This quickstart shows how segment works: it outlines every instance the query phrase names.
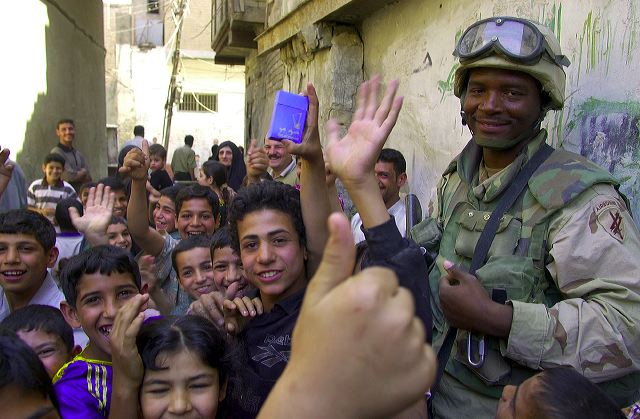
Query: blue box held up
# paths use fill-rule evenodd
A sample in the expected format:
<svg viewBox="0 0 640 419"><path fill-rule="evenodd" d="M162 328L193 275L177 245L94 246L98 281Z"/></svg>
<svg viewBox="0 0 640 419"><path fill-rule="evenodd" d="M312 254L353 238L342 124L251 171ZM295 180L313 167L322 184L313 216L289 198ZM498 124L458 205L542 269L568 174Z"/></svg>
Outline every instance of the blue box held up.
<svg viewBox="0 0 640 419"><path fill-rule="evenodd" d="M301 143L308 107L308 98L306 97L281 90L276 92L272 117L267 137L273 139L278 140L287 139L297 143Z"/></svg>

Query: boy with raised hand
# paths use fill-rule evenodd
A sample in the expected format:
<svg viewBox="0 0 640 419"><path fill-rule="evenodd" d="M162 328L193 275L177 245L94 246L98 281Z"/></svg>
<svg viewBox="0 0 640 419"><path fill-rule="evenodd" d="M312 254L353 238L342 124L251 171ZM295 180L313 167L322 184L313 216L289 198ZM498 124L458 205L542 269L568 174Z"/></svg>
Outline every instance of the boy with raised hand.
<svg viewBox="0 0 640 419"><path fill-rule="evenodd" d="M385 266L394 270L402 286L408 288L414 296L417 316L422 320L427 331L427 338L430 342L432 323L427 279L428 271L421 251L413 241L403 238L385 205L374 172L374 166L385 143L397 120L402 104L403 97L396 97L398 82L394 80L389 83L382 101L378 107L378 96L380 85L379 76L361 84L358 94L357 107L351 124L344 138L339 138L339 127L333 119L327 123L328 146L327 154L331 171L338 176L346 188L353 202L359 210L362 219L367 248L361 266Z"/></svg>
<svg viewBox="0 0 640 419"><path fill-rule="evenodd" d="M128 300L141 293L141 279L138 267L128 251L112 246L97 246L69 260L61 274L61 282L66 301L61 304L61 310L67 322L74 327L82 326L89 338L89 345L70 362L61 368L54 378L54 386L60 405L60 412L64 418L99 418L108 417L111 403L112 379L110 336L118 310L123 307Z"/></svg>
<svg viewBox="0 0 640 419"><path fill-rule="evenodd" d="M259 419L287 417L322 418L331 417L345 418L390 417L419 402L434 380L436 369L435 354L429 345L425 344L425 332L420 320L415 317L411 294L399 285L394 272L383 268L369 268L352 277L355 251L349 223L343 214L332 214L328 222L330 234L321 264L309 284L292 338L290 361L260 411Z"/></svg>
<svg viewBox="0 0 640 419"><path fill-rule="evenodd" d="M300 183L305 186L300 194L301 215L304 219L304 229L310 231L306 238L306 275L312 275L322 256L327 235L325 225L330 209L325 181L325 170L318 128L318 113L319 107L316 91L312 83L308 83L304 93L309 99L309 105L302 143L298 144L288 141L284 141L285 146L290 153L297 155L305 168L304 173L300 177ZM190 311L209 318L221 328L225 323L224 299L235 298L235 292L229 292L228 288L224 293L216 292L203 296L191 305ZM268 167L268 158L264 149L257 146L257 140L253 139L247 153L247 184L260 183ZM226 328L229 332L229 324L232 323L231 329L236 333L239 316L230 314L233 310L226 310L227 324ZM244 265L245 275L248 279L249 274ZM235 240L235 231L231 231L232 236ZM237 254L243 253L238 247Z"/></svg>
<svg viewBox="0 0 640 419"><path fill-rule="evenodd" d="M149 146L147 141L143 140L143 149L134 148L127 153L120 171L131 178L131 193L127 211L130 233L136 243L146 254L154 256L157 273L161 287L174 305L172 314L184 314L193 300L179 286L176 274L172 268L171 253L179 241L167 234L163 235L148 226L147 212L146 183L149 164ZM204 234L210 237L217 227L219 219L219 206L218 199L214 192L210 189L200 185L193 185L180 190L176 198L177 227L181 239L194 235Z"/></svg>

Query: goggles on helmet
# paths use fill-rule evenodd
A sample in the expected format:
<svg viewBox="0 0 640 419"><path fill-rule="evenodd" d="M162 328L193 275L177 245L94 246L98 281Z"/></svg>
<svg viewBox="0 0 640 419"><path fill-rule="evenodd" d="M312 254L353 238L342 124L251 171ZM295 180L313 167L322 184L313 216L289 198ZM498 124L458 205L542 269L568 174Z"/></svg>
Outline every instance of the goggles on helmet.
<svg viewBox="0 0 640 419"><path fill-rule="evenodd" d="M532 22L522 19L507 17L494 17L476 22L465 31L459 40L453 55L459 57L461 63L483 57L492 51L496 50L511 61L528 65L537 64L545 52L559 66L568 66L570 63L566 56L555 54L550 47L539 29Z"/></svg>

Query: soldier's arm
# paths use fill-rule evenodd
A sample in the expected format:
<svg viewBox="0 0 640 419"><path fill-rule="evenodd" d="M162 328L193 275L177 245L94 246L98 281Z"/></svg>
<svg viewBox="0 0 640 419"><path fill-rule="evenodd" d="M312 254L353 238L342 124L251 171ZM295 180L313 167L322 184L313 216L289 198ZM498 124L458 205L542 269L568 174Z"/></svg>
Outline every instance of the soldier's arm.
<svg viewBox="0 0 640 419"><path fill-rule="evenodd" d="M612 379L640 369L640 265L640 235L622 199L610 185L598 185L584 193L562 211L550 224L549 252L552 259L547 268L565 299L549 308L541 304L513 302L513 322L505 350L507 356L527 366L537 369L569 364L596 382Z"/></svg>

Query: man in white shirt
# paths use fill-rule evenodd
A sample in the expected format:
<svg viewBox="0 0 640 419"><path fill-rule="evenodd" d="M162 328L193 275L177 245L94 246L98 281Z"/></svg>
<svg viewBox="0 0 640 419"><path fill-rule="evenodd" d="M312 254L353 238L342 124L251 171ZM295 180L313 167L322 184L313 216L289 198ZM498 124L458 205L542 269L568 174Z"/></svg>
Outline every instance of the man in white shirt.
<svg viewBox="0 0 640 419"><path fill-rule="evenodd" d="M406 210L404 202L400 199L399 192L401 187L405 185L407 180L406 167L406 162L404 156L397 150L389 148L384 148L381 152L376 163L374 170L382 197L389 214L394 217L398 229L404 238L406 235ZM351 226L355 244L365 240L364 234L362 230L362 221L358 212L351 218Z"/></svg>

